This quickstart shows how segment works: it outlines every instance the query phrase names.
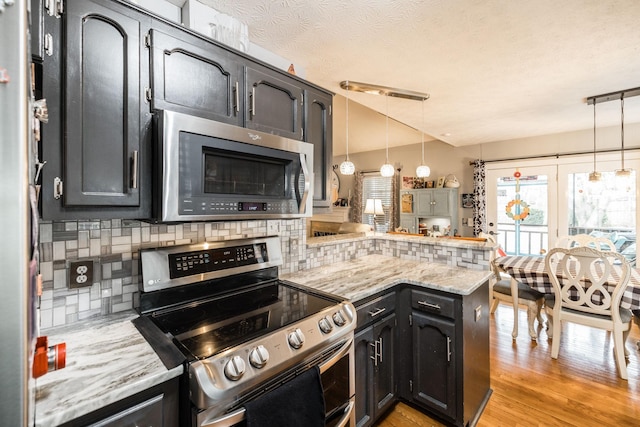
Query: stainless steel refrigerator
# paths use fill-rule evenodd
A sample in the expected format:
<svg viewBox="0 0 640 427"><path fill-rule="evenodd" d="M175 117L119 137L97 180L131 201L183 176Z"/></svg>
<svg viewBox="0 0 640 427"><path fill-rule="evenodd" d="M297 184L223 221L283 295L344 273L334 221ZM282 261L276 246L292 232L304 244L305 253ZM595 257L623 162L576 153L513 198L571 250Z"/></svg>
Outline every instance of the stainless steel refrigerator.
<svg viewBox="0 0 640 427"><path fill-rule="evenodd" d="M33 309L35 298L30 277L30 265L37 267L37 263L32 263L31 220L29 204L30 177L34 177L30 164L31 148L30 79L27 12L28 0L0 0L0 426L24 426L33 424L34 404L34 382L31 378L31 362L36 324Z"/></svg>

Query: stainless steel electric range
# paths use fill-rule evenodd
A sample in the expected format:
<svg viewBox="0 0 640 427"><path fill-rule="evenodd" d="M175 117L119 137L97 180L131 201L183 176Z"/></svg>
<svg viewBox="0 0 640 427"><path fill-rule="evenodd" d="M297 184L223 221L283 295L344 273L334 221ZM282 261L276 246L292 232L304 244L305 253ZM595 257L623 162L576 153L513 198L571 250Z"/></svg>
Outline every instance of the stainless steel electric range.
<svg viewBox="0 0 640 427"><path fill-rule="evenodd" d="M202 427L240 426L245 424L247 404L257 399L264 399L310 369L318 369L325 412L325 426L356 426L353 409L355 388L354 381L353 333L356 323L354 305L337 297L278 279L278 269L283 263L280 238L269 237L224 241L142 250L140 254L143 284L140 299L140 317L133 321L167 366L186 365L181 387L181 424ZM292 407L290 411L304 411L305 407Z"/></svg>

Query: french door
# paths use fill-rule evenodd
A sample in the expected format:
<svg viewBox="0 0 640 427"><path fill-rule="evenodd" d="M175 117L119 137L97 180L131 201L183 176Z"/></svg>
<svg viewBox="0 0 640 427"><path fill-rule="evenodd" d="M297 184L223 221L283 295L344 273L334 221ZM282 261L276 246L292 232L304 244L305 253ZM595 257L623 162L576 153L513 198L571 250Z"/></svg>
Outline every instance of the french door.
<svg viewBox="0 0 640 427"><path fill-rule="evenodd" d="M558 234L557 195L557 165L513 167L515 166L497 165L491 168L488 166L486 172L487 232L496 235L496 239L506 253L520 255L540 255L555 243Z"/></svg>

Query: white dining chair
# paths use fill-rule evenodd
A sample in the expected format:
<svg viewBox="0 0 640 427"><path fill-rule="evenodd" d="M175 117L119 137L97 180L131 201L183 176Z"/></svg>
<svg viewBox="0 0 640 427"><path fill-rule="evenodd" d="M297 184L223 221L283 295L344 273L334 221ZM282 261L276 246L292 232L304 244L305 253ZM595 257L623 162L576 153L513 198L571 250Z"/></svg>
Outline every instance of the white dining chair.
<svg viewBox="0 0 640 427"><path fill-rule="evenodd" d="M615 360L621 379L628 379L625 358L628 354L625 344L630 328L632 314L630 310L619 307L622 297L631 275L630 266L622 255L608 251L601 251L585 246L570 248L552 248L545 257L545 267L553 287L553 294L545 297L545 309L549 325L549 336L552 340L551 358L558 359L561 336L562 322L570 322L611 331L613 336ZM611 275L614 268L619 272L615 275Z"/></svg>
<svg viewBox="0 0 640 427"><path fill-rule="evenodd" d="M494 314L500 301L513 305L514 320L514 324L512 332L512 337L515 341L518 335L518 307L521 305L527 307L527 315L528 331L532 340L536 341L538 335L535 326L535 320L537 319L540 325L545 325L541 315L543 300L543 294L527 285L518 281L509 275L494 262L499 248L499 245L493 252L491 263L491 267L494 274L495 280L491 288L491 300L490 313ZM496 244L495 236L480 232L479 237L486 238L488 242Z"/></svg>

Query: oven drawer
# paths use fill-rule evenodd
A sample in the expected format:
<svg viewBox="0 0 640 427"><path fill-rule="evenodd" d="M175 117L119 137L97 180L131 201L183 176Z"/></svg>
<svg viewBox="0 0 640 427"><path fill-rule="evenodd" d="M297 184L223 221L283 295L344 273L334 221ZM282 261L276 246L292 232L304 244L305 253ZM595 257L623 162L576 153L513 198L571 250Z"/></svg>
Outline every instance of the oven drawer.
<svg viewBox="0 0 640 427"><path fill-rule="evenodd" d="M361 305L356 307L357 315L357 319L356 330L371 323L394 311L395 309L395 300L396 296L395 292L393 292L364 303Z"/></svg>
<svg viewBox="0 0 640 427"><path fill-rule="evenodd" d="M456 300L454 297L446 296L424 291L412 290L411 295L411 303L412 309L434 314L448 318L455 319L455 312Z"/></svg>

